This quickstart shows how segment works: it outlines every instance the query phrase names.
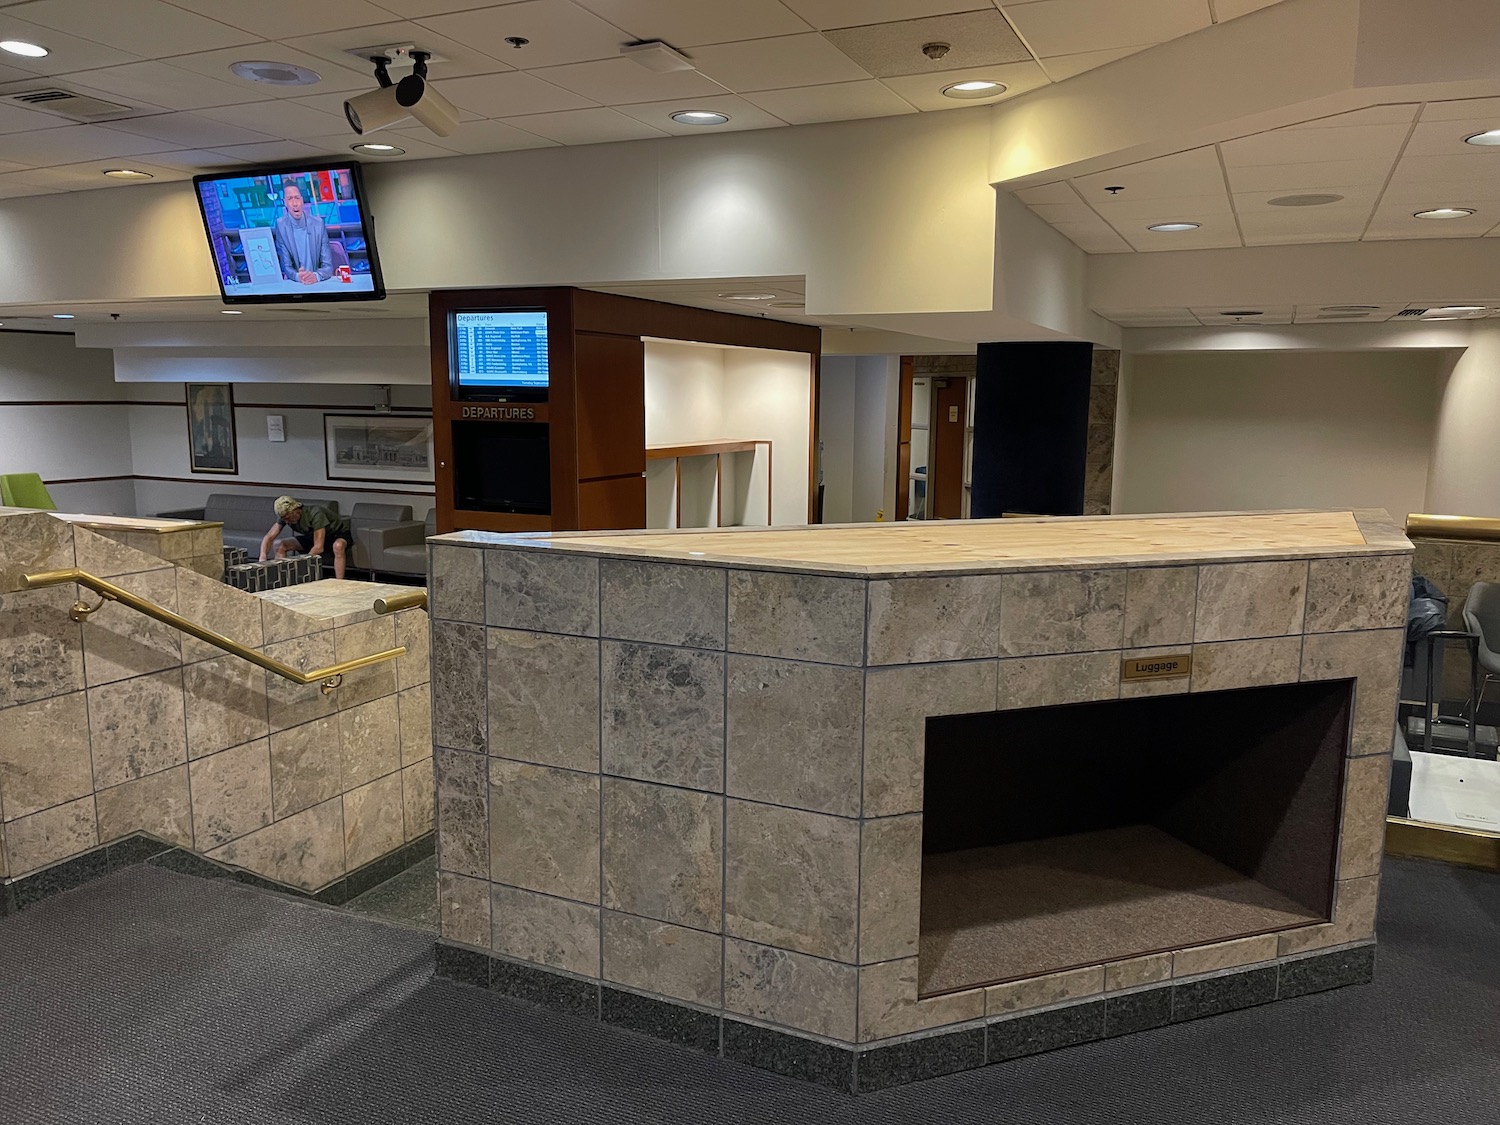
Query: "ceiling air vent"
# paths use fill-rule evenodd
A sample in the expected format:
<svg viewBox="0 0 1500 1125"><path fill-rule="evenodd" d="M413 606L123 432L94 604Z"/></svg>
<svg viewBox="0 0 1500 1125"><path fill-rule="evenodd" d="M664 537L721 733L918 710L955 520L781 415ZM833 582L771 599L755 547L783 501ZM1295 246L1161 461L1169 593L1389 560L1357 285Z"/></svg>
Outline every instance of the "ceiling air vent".
<svg viewBox="0 0 1500 1125"><path fill-rule="evenodd" d="M136 112L133 108L91 97L76 94L60 88L50 88L8 95L0 100L15 105L51 114L79 122L94 122L124 117Z"/></svg>
<svg viewBox="0 0 1500 1125"><path fill-rule="evenodd" d="M1430 310L1426 308L1407 308L1395 314L1395 318L1411 318L1420 317L1426 314Z"/></svg>
<svg viewBox="0 0 1500 1125"><path fill-rule="evenodd" d="M1353 312L1349 313L1321 313L1314 317L1315 320L1343 320L1368 319L1369 314L1360 312Z"/></svg>

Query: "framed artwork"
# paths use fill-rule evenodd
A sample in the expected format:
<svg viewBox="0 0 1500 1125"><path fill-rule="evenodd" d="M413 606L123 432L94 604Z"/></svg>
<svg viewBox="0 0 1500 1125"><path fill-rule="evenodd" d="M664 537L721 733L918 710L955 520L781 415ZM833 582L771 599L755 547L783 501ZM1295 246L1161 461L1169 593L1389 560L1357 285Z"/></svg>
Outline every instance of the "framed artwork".
<svg viewBox="0 0 1500 1125"><path fill-rule="evenodd" d="M324 414L326 460L327 479L426 484L434 483L433 419L430 415L407 416L381 413L360 415Z"/></svg>
<svg viewBox="0 0 1500 1125"><path fill-rule="evenodd" d="M190 447L190 468L193 473L238 474L237 445L231 384L189 384L185 385Z"/></svg>

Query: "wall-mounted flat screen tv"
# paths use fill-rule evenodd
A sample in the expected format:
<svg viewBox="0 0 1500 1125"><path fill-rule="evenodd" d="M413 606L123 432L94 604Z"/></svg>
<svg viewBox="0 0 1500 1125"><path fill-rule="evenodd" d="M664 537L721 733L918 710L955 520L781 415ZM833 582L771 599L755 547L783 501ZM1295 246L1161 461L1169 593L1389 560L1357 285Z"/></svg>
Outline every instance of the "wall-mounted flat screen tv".
<svg viewBox="0 0 1500 1125"><path fill-rule="evenodd" d="M507 309L503 310L458 310L451 314L450 337L452 344L451 367L454 386L458 397L474 399L545 398L550 379L547 312L540 309Z"/></svg>
<svg viewBox="0 0 1500 1125"><path fill-rule="evenodd" d="M352 163L292 166L197 176L194 184L209 241L217 279L226 303L330 302L384 299L385 293L359 166Z"/></svg>

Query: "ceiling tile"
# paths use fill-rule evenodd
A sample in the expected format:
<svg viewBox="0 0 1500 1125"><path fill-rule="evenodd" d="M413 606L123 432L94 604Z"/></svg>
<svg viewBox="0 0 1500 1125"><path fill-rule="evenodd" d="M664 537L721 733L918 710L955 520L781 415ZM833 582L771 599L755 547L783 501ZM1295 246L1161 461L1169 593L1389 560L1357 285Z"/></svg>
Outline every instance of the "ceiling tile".
<svg viewBox="0 0 1500 1125"><path fill-rule="evenodd" d="M14 9L0 10L0 38L15 39L37 43L51 52L45 58L29 59L6 54L5 65L8 70L37 75L52 75L137 61L141 56L15 18Z"/></svg>
<svg viewBox="0 0 1500 1125"><path fill-rule="evenodd" d="M1428 155L1413 159L1402 158L1390 179L1392 189L1407 186L1442 184L1466 192L1480 193L1489 198L1500 190L1500 157L1473 146L1466 146L1471 152L1448 155Z"/></svg>
<svg viewBox="0 0 1500 1125"><path fill-rule="evenodd" d="M1013 4L1001 1L1001 6L1027 44L1040 57L1074 54L1132 46L1155 45L1212 25L1206 0L1154 0L1150 3L1122 3L1118 0L1035 0L1029 3Z"/></svg>
<svg viewBox="0 0 1500 1125"><path fill-rule="evenodd" d="M484 0L378 0L381 7L401 17L410 19L471 9Z"/></svg>
<svg viewBox="0 0 1500 1125"><path fill-rule="evenodd" d="M323 154L319 148L289 140L276 141L232 146L225 146L215 150L226 156L230 156L247 163L302 160L317 157Z"/></svg>
<svg viewBox="0 0 1500 1125"><path fill-rule="evenodd" d="M474 154L518 150L545 147L554 147L554 142L495 120L466 123L452 136L441 139L442 145L459 153ZM410 132L391 131L391 143L403 144L393 138L415 136Z"/></svg>
<svg viewBox="0 0 1500 1125"><path fill-rule="evenodd" d="M1125 253L1132 252L1131 246L1116 232L1106 224L1097 225L1088 223L1056 223L1054 228L1087 253L1093 254L1108 253Z"/></svg>
<svg viewBox="0 0 1500 1125"><path fill-rule="evenodd" d="M921 110L945 110L995 104L1049 84L1045 74L1036 62L1024 62L884 79L882 83ZM980 100L955 99L942 95L941 90L949 84L976 79L987 79L1002 82L1006 87L1005 93L995 98Z"/></svg>
<svg viewBox="0 0 1500 1125"><path fill-rule="evenodd" d="M1119 201L1156 199L1189 196L1225 196L1224 176L1213 146L1206 146L1077 178L1073 182L1085 198L1102 206ZM1109 186L1120 186L1126 190L1116 194L1106 191Z"/></svg>
<svg viewBox="0 0 1500 1125"><path fill-rule="evenodd" d="M42 188L36 185L12 178L11 174L0 174L0 198L13 198L56 193L59 189Z"/></svg>
<svg viewBox="0 0 1500 1125"><path fill-rule="evenodd" d="M685 107L678 101L637 104L619 107L621 112L669 133L681 135L700 135L784 126L785 122L734 94L693 99L691 107ZM681 124L670 119L669 114L683 108L700 109L729 115L730 121L724 125L708 127Z"/></svg>
<svg viewBox="0 0 1500 1125"><path fill-rule="evenodd" d="M1033 203L1028 205L1030 210L1049 223L1055 225L1062 223L1089 224L1103 221L1090 207L1075 196L1073 200L1053 203Z"/></svg>
<svg viewBox="0 0 1500 1125"><path fill-rule="evenodd" d="M234 156L227 156L222 153L200 149L172 150L164 152L152 152L148 158L154 166L172 168L190 174L237 165L243 162Z"/></svg>
<svg viewBox="0 0 1500 1125"><path fill-rule="evenodd" d="M257 43L252 46L178 56L171 60L172 65L274 98L301 98L315 92L326 93L363 90L374 87L373 75L350 56L346 64L323 59L280 43ZM320 81L314 86L274 86L242 79L228 69L235 61L264 60L291 64L309 69L320 75Z"/></svg>
<svg viewBox="0 0 1500 1125"><path fill-rule="evenodd" d="M1230 306L1223 308L1206 308L1196 307L1190 308L1189 312L1205 325L1228 324L1291 324L1296 310L1291 306L1277 306L1257 304L1251 304L1248 309L1244 306ZM1260 315L1252 317L1231 317L1225 313L1256 310Z"/></svg>
<svg viewBox="0 0 1500 1125"><path fill-rule="evenodd" d="M975 10L985 6L984 0L783 0L786 6L818 30L901 21L924 17Z"/></svg>
<svg viewBox="0 0 1500 1125"><path fill-rule="evenodd" d="M281 40L286 45L322 59L359 70L368 76L369 86L374 87L373 66L348 53L352 49L392 44L410 44L439 56L431 65L432 76L439 81L454 77L504 71L512 68L471 45L451 39L417 23L407 21L381 24L349 30L322 33ZM401 58L388 71L396 80L411 72L411 62Z"/></svg>
<svg viewBox="0 0 1500 1125"><path fill-rule="evenodd" d="M908 102L877 80L862 81L758 92L747 96L747 100L792 125L898 115L917 112Z"/></svg>
<svg viewBox="0 0 1500 1125"><path fill-rule="evenodd" d="M1013 194L1023 202L1029 205L1042 204L1058 204L1075 202L1080 198L1067 181L1058 181L1053 183L1017 190Z"/></svg>
<svg viewBox="0 0 1500 1125"><path fill-rule="evenodd" d="M1095 206L1098 214L1124 232L1132 228L1143 228L1153 224L1184 221L1204 224L1212 220L1232 217L1233 212L1227 193L1221 189L1218 193L1203 195L1188 195L1173 197L1129 199L1126 194L1099 202Z"/></svg>
<svg viewBox="0 0 1500 1125"><path fill-rule="evenodd" d="M992 9L829 31L826 38L872 75L883 78L911 75L925 75L965 68L1031 61L1031 55L998 10ZM951 50L940 59L929 59L923 54L922 47L929 42L951 43Z"/></svg>
<svg viewBox="0 0 1500 1125"><path fill-rule="evenodd" d="M1298 130L1324 128L1336 128L1354 125L1409 125L1413 122L1420 107L1419 103L1395 103L1330 115L1285 127Z"/></svg>
<svg viewBox="0 0 1500 1125"><path fill-rule="evenodd" d="M1402 163L1407 163L1414 157L1451 156L1494 161L1488 167L1491 175L1500 175L1500 148L1465 144L1466 137L1500 127L1500 114L1495 115L1422 122L1417 125L1403 150Z"/></svg>
<svg viewBox="0 0 1500 1125"><path fill-rule="evenodd" d="M364 0L279 0L169 0L176 6L216 20L264 39L284 39L293 34L304 35L390 22L390 11Z"/></svg>
<svg viewBox="0 0 1500 1125"><path fill-rule="evenodd" d="M404 150L404 155L388 156L353 152L351 146L361 139L346 130L321 136L297 138L301 143L318 149L329 155L364 161L372 164L403 162L418 159L451 157L461 150L447 147L447 138L438 138L422 129L421 135L408 132L398 134L396 130L382 131L369 137L372 142L392 144ZM461 131L469 126L459 126Z"/></svg>
<svg viewBox="0 0 1500 1125"><path fill-rule="evenodd" d="M1153 232L1146 228L1153 223L1169 221L1183 216L1164 211L1160 216L1141 221L1133 221L1127 225L1115 224L1116 228L1135 249L1145 252L1172 251L1232 247L1242 245L1233 216L1202 216L1200 228L1192 231L1171 233Z"/></svg>
<svg viewBox="0 0 1500 1125"><path fill-rule="evenodd" d="M1500 98L1470 99L1430 102L1423 109L1421 120L1425 122L1434 121L1444 121L1474 117L1489 117L1495 121L1494 127L1500 127Z"/></svg>
<svg viewBox="0 0 1500 1125"><path fill-rule="evenodd" d="M99 91L104 98L134 105L152 105L168 109L190 110L268 100L269 96L254 85L247 83L237 86L158 61L145 61L121 66L104 68L63 76L61 84Z"/></svg>
<svg viewBox="0 0 1500 1125"><path fill-rule="evenodd" d="M615 105L675 98L693 99L724 93L723 88L695 71L655 73L626 58L614 58L551 68L539 73L539 77L600 104Z"/></svg>
<svg viewBox="0 0 1500 1125"><path fill-rule="evenodd" d="M99 126L160 141L173 148L208 148L225 145L258 142L277 138L273 134L241 127L195 114L176 112L106 123Z"/></svg>
<svg viewBox="0 0 1500 1125"><path fill-rule="evenodd" d="M667 135L665 131L612 109L596 107L558 112L522 116L506 119L505 124L565 145L580 145L652 138Z"/></svg>
<svg viewBox="0 0 1500 1125"><path fill-rule="evenodd" d="M706 44L799 33L810 30L809 25L778 0L730 0L726 2L707 2L703 0L577 0L581 5L640 40L660 39L679 49Z"/></svg>
<svg viewBox="0 0 1500 1125"><path fill-rule="evenodd" d="M1281 194L1318 191L1383 184L1392 170L1390 160L1356 160L1352 161L1327 161L1227 168L1231 189L1237 192L1266 192Z"/></svg>
<svg viewBox="0 0 1500 1125"><path fill-rule="evenodd" d="M28 166L19 163L0 161L0 173L4 173L23 170Z"/></svg>
<svg viewBox="0 0 1500 1125"><path fill-rule="evenodd" d="M70 124L66 119L15 104L0 103L0 135L61 127ZM4 156L4 142L0 140L0 156Z"/></svg>
<svg viewBox="0 0 1500 1125"><path fill-rule="evenodd" d="M280 139L295 139L330 134L346 126L346 120L289 100L277 100L237 106L213 108L202 111L204 117L261 133ZM222 148L225 144L215 144L202 147Z"/></svg>
<svg viewBox="0 0 1500 1125"><path fill-rule="evenodd" d="M1224 142L1221 146L1226 166L1233 167L1273 164L1305 163L1334 160L1394 160L1409 132L1407 125L1362 125L1309 129L1280 129Z"/></svg>
<svg viewBox="0 0 1500 1125"><path fill-rule="evenodd" d="M1318 217L1358 215L1363 222L1380 198L1381 184L1379 180L1358 186L1347 186L1332 194L1342 194L1346 198L1336 203L1300 207L1272 205L1269 201L1292 193L1278 190L1236 192L1233 196L1237 213L1242 217L1254 212L1297 222L1323 221Z"/></svg>
<svg viewBox="0 0 1500 1125"><path fill-rule="evenodd" d="M29 182L38 186L63 190L87 190L136 186L145 181L125 181L104 176L107 169L120 167L122 162L118 157L39 169L17 174L17 181ZM190 173L177 169L130 157L127 164L130 168L151 174L157 182L171 182L189 178Z"/></svg>
<svg viewBox="0 0 1500 1125"><path fill-rule="evenodd" d="M454 104L477 113L486 118L499 118L590 107L592 103L587 99L537 75L513 71L504 73L455 79L440 83L440 89ZM554 71L548 71L545 78L550 78Z"/></svg>
<svg viewBox="0 0 1500 1125"><path fill-rule="evenodd" d="M256 42L257 36L173 6L161 0L58 0L34 0L6 10L18 18L130 52L141 57L154 58L211 50Z"/></svg>
<svg viewBox="0 0 1500 1125"><path fill-rule="evenodd" d="M420 25L474 47L509 66L528 69L616 57L621 46L631 41L631 35L568 0L526 0L472 11L423 19ZM529 39L531 43L518 50L503 42L510 35Z"/></svg>
<svg viewBox="0 0 1500 1125"><path fill-rule="evenodd" d="M1214 13L1218 22L1222 23L1277 4L1282 0L1211 0Z"/></svg>
<svg viewBox="0 0 1500 1125"><path fill-rule="evenodd" d="M152 139L106 129L97 125L71 125L60 128L51 128L41 131L6 135L0 143L0 158L37 167L143 153L171 146Z"/></svg>
<svg viewBox="0 0 1500 1125"><path fill-rule="evenodd" d="M858 82L871 76L820 34L807 34L752 40L701 47L693 51L692 58L700 72L729 89L742 93L799 87L838 82Z"/></svg>
<svg viewBox="0 0 1500 1125"><path fill-rule="evenodd" d="M1040 60L1044 70L1054 82L1062 81L1148 49L1146 45L1119 48L1048 57Z"/></svg>

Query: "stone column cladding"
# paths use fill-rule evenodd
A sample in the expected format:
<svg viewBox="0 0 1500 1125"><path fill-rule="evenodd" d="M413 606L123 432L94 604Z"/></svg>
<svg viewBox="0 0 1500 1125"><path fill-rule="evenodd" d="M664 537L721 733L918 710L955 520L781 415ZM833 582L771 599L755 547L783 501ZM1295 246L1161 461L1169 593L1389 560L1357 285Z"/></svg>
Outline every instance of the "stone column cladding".
<svg viewBox="0 0 1500 1125"><path fill-rule="evenodd" d="M222 542L222 523L196 523L168 531L148 531L96 525L89 528L93 533L140 552L151 555L211 578L223 578L225 566Z"/></svg>
<svg viewBox="0 0 1500 1125"><path fill-rule="evenodd" d="M458 965L464 946L490 955L490 985L587 1013L625 1011L619 1022L673 1023L640 1007L662 999L721 1020L723 1051L750 1026L862 1051L938 1029L984 1029L1026 1011L1253 966L1268 969L1272 996L1279 965L1291 957L1372 939L1411 549L1382 512L1356 514L1368 546L1220 562L1151 561L884 577L658 561L472 533L432 542L433 680L442 939ZM1333 922L926 999L916 993L926 716L1346 677L1357 681ZM1121 658L1192 651L1192 679L1121 684Z"/></svg>
<svg viewBox="0 0 1500 1125"><path fill-rule="evenodd" d="M319 892L431 832L433 795L428 677L428 622L420 609L378 618L370 606L383 587L361 585L363 610L321 616L284 607L44 513L0 510L0 881L58 875L59 866L138 833L303 891ZM332 696L323 696L317 686L300 687L119 605L106 604L83 625L69 620L68 608L80 595L75 585L21 591L20 575L77 566L292 665L307 669L405 644L409 656L351 674Z"/></svg>
<svg viewBox="0 0 1500 1125"><path fill-rule="evenodd" d="M1109 515L1112 510L1112 491L1113 463L1118 402L1118 387L1121 353L1117 350L1095 348L1092 362L1087 446L1084 515Z"/></svg>

